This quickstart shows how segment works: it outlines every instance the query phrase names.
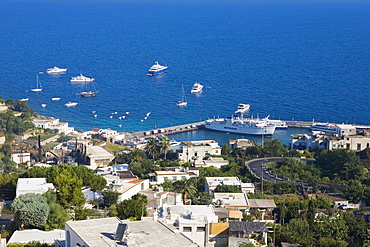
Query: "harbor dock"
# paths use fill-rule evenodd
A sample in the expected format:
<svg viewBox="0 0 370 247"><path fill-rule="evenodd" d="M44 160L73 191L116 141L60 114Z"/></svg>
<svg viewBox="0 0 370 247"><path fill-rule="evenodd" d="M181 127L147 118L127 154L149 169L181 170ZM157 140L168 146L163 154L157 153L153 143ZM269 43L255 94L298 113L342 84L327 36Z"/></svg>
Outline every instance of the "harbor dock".
<svg viewBox="0 0 370 247"><path fill-rule="evenodd" d="M145 131L131 132L130 135L134 138L152 138L159 135L168 135L180 133L200 129L204 129L205 123L205 121L201 121L199 122L198 122L186 124L174 126L154 129ZM299 121L285 121L287 124L288 128L310 128L313 123L314 125L314 122ZM370 129L370 126L359 125L355 125L351 124L357 128L364 129ZM334 123L327 123L333 125L337 125Z"/></svg>

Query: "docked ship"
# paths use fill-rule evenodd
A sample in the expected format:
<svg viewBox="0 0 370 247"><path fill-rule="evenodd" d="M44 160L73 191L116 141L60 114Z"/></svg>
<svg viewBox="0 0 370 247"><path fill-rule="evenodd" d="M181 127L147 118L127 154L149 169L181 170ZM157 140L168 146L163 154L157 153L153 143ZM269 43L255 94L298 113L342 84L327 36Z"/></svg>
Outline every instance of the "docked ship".
<svg viewBox="0 0 370 247"><path fill-rule="evenodd" d="M237 117L233 117L229 118L222 118L207 120L205 122L205 128L209 129L214 130L232 133L237 133L251 135L260 135L271 136L274 132L277 127L273 124L268 124L267 120L255 119L245 119Z"/></svg>
<svg viewBox="0 0 370 247"><path fill-rule="evenodd" d="M64 73L68 70L66 69L59 68L55 66L54 68L47 69L46 73L51 74L59 74Z"/></svg>
<svg viewBox="0 0 370 247"><path fill-rule="evenodd" d="M261 119L264 120L269 124L272 124L276 126L276 129L287 129L288 127L287 123L285 121L279 120L273 120L269 119L269 116L266 116L268 117Z"/></svg>
<svg viewBox="0 0 370 247"><path fill-rule="evenodd" d="M72 78L70 81L73 82L79 82L77 83L84 82L92 82L96 79L92 78L89 78L80 74L79 76L73 77Z"/></svg>
<svg viewBox="0 0 370 247"><path fill-rule="evenodd" d="M161 74L165 72L166 72L168 67L167 66L163 66L161 65L157 62L155 62L155 64L151 66L149 70L147 75L152 76Z"/></svg>
<svg viewBox="0 0 370 247"><path fill-rule="evenodd" d="M194 84L193 85L191 91L191 93L200 93L202 91L203 87L203 85L197 82Z"/></svg>
<svg viewBox="0 0 370 247"><path fill-rule="evenodd" d="M310 126L310 128L311 130L316 131L321 131L327 133L335 133L336 131L336 126L335 124L325 123L315 123Z"/></svg>
<svg viewBox="0 0 370 247"><path fill-rule="evenodd" d="M250 104L248 104L240 103L238 106L237 111L236 109L235 113L239 113L243 114L244 113L250 109Z"/></svg>

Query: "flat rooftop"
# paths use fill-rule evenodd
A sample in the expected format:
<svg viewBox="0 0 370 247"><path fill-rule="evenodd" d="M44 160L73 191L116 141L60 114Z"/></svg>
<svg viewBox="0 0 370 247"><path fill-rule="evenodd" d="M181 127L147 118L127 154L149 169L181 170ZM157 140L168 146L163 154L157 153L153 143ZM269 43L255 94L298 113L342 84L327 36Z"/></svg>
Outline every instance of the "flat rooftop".
<svg viewBox="0 0 370 247"><path fill-rule="evenodd" d="M249 206L247 196L243 193L214 193L214 201L216 202L220 202L221 206L222 205L233 207L245 207Z"/></svg>
<svg viewBox="0 0 370 247"><path fill-rule="evenodd" d="M17 182L17 187L16 191L17 195L16 194L17 198L19 195L29 193L42 194L46 192L50 189L54 190L55 188L53 184L52 183L48 183L46 182L46 178L19 178Z"/></svg>
<svg viewBox="0 0 370 247"><path fill-rule="evenodd" d="M19 231L15 231L9 240L8 243L28 243L34 241L45 243L54 243L56 239L60 240L64 240L65 238L65 230L56 229L52 231L47 232L36 229L25 229L27 230Z"/></svg>
<svg viewBox="0 0 370 247"><path fill-rule="evenodd" d="M128 240L136 243L132 246L149 247L192 247L198 246L189 239L180 233L176 233L168 228L158 221L151 220L139 221L121 221L115 217L105 218L88 220L78 221L68 221L66 224L90 247L113 246L116 242L114 239L118 223L125 223L128 227ZM122 244L118 243L116 244L119 246Z"/></svg>

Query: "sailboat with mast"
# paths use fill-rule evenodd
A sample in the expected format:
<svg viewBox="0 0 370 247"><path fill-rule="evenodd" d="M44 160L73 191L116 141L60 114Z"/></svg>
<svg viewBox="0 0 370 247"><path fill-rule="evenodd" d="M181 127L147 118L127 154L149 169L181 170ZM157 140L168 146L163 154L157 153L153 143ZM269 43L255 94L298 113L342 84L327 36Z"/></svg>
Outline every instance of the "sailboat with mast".
<svg viewBox="0 0 370 247"><path fill-rule="evenodd" d="M88 91L88 90L85 91L80 93L80 96L83 97L91 97L96 96L96 95L99 91L100 90L96 90L96 88L94 82L89 83L92 85L91 86L91 90ZM88 84L86 81L85 83L85 88L87 88L87 84Z"/></svg>
<svg viewBox="0 0 370 247"><path fill-rule="evenodd" d="M42 87L41 83L39 79L39 73L37 73L36 76L36 88L31 89L32 92L38 92L42 91Z"/></svg>
<svg viewBox="0 0 370 247"><path fill-rule="evenodd" d="M182 96L181 101L178 101L176 105L179 107L183 107L187 106L187 104L184 88L182 84Z"/></svg>

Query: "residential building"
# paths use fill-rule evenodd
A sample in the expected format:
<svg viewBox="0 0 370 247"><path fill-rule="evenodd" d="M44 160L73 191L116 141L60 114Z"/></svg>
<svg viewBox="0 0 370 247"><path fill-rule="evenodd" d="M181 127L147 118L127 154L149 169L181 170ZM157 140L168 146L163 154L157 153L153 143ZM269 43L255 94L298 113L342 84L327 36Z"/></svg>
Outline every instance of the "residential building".
<svg viewBox="0 0 370 247"><path fill-rule="evenodd" d="M108 166L110 162L114 159L114 155L110 153L102 147L98 146L86 146L87 168L88 167L94 170L99 167L103 167Z"/></svg>
<svg viewBox="0 0 370 247"><path fill-rule="evenodd" d="M59 122L59 119L51 117L39 116L38 117L33 119L32 122L37 128L53 129L57 129L59 132L60 133L68 134L74 131L74 127L70 127L68 126L68 122Z"/></svg>
<svg viewBox="0 0 370 247"><path fill-rule="evenodd" d="M361 151L365 149L370 147L370 138L369 136L355 135L353 136L345 136L341 138L339 137L328 137L328 148L329 150L336 149L348 149L356 151Z"/></svg>
<svg viewBox="0 0 370 247"><path fill-rule="evenodd" d="M223 206L228 209L243 210L249 211L249 205L247 195L244 193L231 193L215 192L213 195L213 201L215 205L218 205Z"/></svg>
<svg viewBox="0 0 370 247"><path fill-rule="evenodd" d="M328 143L326 137L327 135L320 132L311 135L307 134L291 134L291 143L290 145L291 149L303 150L308 149L308 150L313 149L327 149L328 145Z"/></svg>
<svg viewBox="0 0 370 247"><path fill-rule="evenodd" d="M89 247L115 246L142 247L197 247L191 240L180 233L176 232L174 228L163 225L161 222L155 220L135 221L122 221L114 217L106 218L78 221L68 221L65 226L66 242L66 247L82 246Z"/></svg>
<svg viewBox="0 0 370 247"><path fill-rule="evenodd" d="M21 231L17 230L12 234L8 242L8 244L23 244L25 243L36 242L54 244L55 240L64 241L65 239L65 230L57 229L56 229L52 231L44 231L36 229L26 229Z"/></svg>
<svg viewBox="0 0 370 247"><path fill-rule="evenodd" d="M276 209L276 205L273 199L248 199L249 205L249 212L253 213L258 211L262 213L260 220L261 221L274 222L273 216L272 212L275 207Z"/></svg>
<svg viewBox="0 0 370 247"><path fill-rule="evenodd" d="M221 155L221 148L216 141L212 140L204 140L202 141L187 141L183 142L184 146L181 147L181 151L178 154L178 158L183 161L188 162L193 162L197 160L203 160L204 157L211 155Z"/></svg>
<svg viewBox="0 0 370 247"><path fill-rule="evenodd" d="M245 221L243 222L229 222L229 242L228 246L233 247L240 246L240 243L252 243L256 246L267 246L267 236L268 230L266 226L266 222L253 222Z"/></svg>
<svg viewBox="0 0 370 247"><path fill-rule="evenodd" d="M336 135L340 137L355 135L356 135L356 127L352 125L344 124L337 124L336 127Z"/></svg>
<svg viewBox="0 0 370 247"><path fill-rule="evenodd" d="M11 156L11 160L16 163L19 164L23 164L31 161L31 158L30 153L26 153L26 152L24 153L13 153Z"/></svg>
<svg viewBox="0 0 370 247"><path fill-rule="evenodd" d="M219 169L223 166L226 165L230 164L229 163L228 161L223 159L223 157L209 157L209 158L201 160L197 160L194 162L194 166L197 167L211 167L211 166L216 168Z"/></svg>
<svg viewBox="0 0 370 247"><path fill-rule="evenodd" d="M229 149L231 150L235 150L236 148L240 148L245 149L249 147L254 146L254 143L248 139L238 139L234 140L229 140Z"/></svg>
<svg viewBox="0 0 370 247"><path fill-rule="evenodd" d="M46 182L46 178L18 178L16 192L16 197L19 197L20 195L29 193L42 194L46 192L50 189L51 190L55 190L55 188L53 184L52 183L48 183Z"/></svg>
<svg viewBox="0 0 370 247"><path fill-rule="evenodd" d="M167 181L175 182L176 181L186 179L186 180L192 177L196 177L199 176L199 171L194 167L187 167L189 168L181 167L169 167L165 169L167 170L161 171L156 171L148 175L151 177L151 183L154 184L161 184Z"/></svg>
<svg viewBox="0 0 370 247"><path fill-rule="evenodd" d="M162 187L157 187L153 189L147 189L139 192L142 194L146 195L148 198L148 208L157 209L164 207L178 205L183 205L182 198L182 194L180 193L164 191Z"/></svg>
<svg viewBox="0 0 370 247"><path fill-rule="evenodd" d="M206 246L209 242L209 238L208 234L209 224L218 222L218 216L215 214L213 206L209 205L183 205L181 206L173 206L163 209L165 220L166 218L166 223L172 226L177 226L180 232L192 240L200 246ZM169 212L169 217L167 217L167 212Z"/></svg>
<svg viewBox="0 0 370 247"><path fill-rule="evenodd" d="M209 193L213 192L218 185L231 185L239 187L243 193L254 193L255 191L255 187L253 183L242 183L238 177L206 177L205 180L205 191Z"/></svg>

